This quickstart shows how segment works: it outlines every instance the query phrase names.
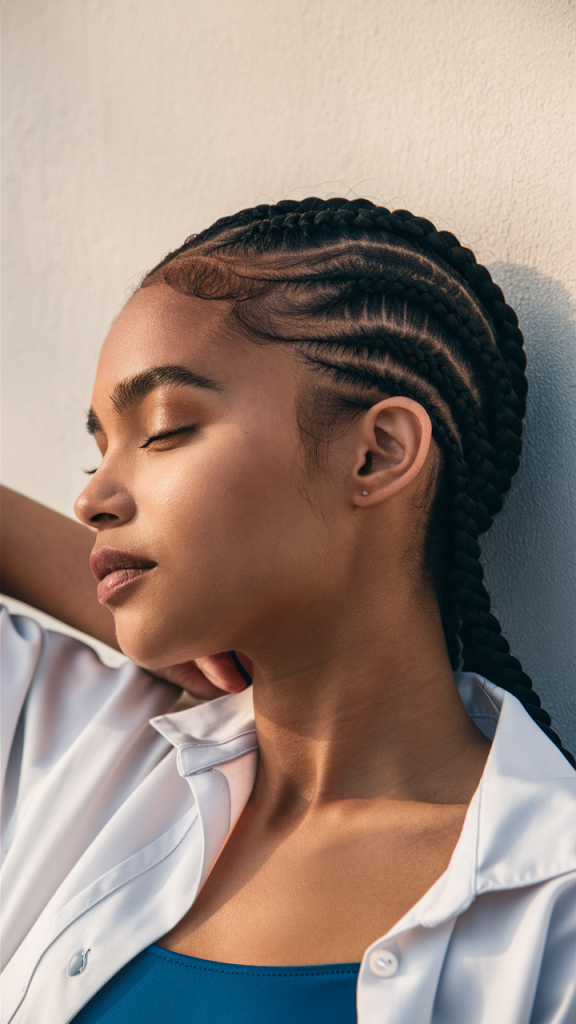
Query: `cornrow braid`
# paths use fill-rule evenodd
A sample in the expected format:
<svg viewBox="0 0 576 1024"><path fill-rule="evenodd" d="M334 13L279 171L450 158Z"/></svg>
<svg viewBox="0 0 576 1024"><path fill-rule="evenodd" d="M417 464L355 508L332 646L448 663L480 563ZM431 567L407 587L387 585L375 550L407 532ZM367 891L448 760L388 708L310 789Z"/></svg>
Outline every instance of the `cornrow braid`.
<svg viewBox="0 0 576 1024"><path fill-rule="evenodd" d="M438 593L448 650L453 667L478 672L517 697L533 719L574 765L574 757L564 749L528 676L510 651L484 585L479 538L490 526L518 469L527 391L523 338L516 315L486 269L449 231L438 231L430 221L403 210L392 211L364 199L310 199L258 206L221 219L171 253L143 280L142 287L161 281L181 292L230 301L238 327L262 338L296 346L311 366L326 376L345 407L370 407L384 394L411 397L427 409L442 462L439 487L430 516L428 551L440 550L439 569L430 567Z"/></svg>

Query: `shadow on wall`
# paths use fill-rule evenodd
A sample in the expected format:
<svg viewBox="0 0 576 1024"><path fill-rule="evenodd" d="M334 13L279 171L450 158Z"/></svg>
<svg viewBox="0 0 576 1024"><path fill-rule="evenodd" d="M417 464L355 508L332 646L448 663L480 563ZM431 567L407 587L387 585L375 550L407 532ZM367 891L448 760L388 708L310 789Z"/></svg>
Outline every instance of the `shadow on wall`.
<svg viewBox="0 0 576 1024"><path fill-rule="evenodd" d="M576 365L574 304L564 285L529 268L507 264L492 264L489 268L495 281L503 288L507 301L517 311L527 344L529 392L521 466L504 507L484 541L483 559L489 593L513 651L520 659L565 745L574 753L576 749L574 684L576 673L576 539L575 516L576 474Z"/></svg>

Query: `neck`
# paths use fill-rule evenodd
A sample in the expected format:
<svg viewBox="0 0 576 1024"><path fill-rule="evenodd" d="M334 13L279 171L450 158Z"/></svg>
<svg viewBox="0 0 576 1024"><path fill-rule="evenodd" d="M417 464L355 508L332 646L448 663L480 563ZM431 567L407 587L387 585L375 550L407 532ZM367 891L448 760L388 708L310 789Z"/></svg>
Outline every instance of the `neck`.
<svg viewBox="0 0 576 1024"><path fill-rule="evenodd" d="M301 813L335 800L379 798L444 803L468 803L479 781L490 744L469 719L458 693L445 645L439 609L433 594L416 601L408 591L402 594L395 588L391 606L330 617L331 625L316 622L298 631L298 640L287 638L254 659L254 706L260 750L260 762L254 797L279 810ZM348 610L359 607L352 599L347 601Z"/></svg>

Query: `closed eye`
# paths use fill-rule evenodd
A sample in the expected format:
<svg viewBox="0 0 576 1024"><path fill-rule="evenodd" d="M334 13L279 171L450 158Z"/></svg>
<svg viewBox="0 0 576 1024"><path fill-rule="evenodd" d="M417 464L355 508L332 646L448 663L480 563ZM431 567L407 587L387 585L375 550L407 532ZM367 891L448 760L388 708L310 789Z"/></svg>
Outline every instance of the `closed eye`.
<svg viewBox="0 0 576 1024"><path fill-rule="evenodd" d="M176 436L191 432L196 429L196 424L186 425L167 431L162 432L158 434L150 436L140 448L145 449L154 442L161 441ZM90 470L84 470L83 472L88 475L92 475L96 473L98 467Z"/></svg>
<svg viewBox="0 0 576 1024"><path fill-rule="evenodd" d="M159 441L190 432L194 431L196 428L196 424L188 425L183 426L151 436L145 442L140 448L144 449L154 442Z"/></svg>

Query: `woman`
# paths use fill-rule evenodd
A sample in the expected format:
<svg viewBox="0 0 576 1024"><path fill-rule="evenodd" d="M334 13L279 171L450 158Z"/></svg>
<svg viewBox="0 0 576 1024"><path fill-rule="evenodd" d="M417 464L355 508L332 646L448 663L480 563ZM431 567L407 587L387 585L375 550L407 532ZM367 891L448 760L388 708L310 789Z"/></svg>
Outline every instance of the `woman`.
<svg viewBox="0 0 576 1024"><path fill-rule="evenodd" d="M11 592L106 640L109 626L94 609L81 563L89 538L100 603L113 613L118 643L134 664L108 670L77 642L41 632L29 619L7 624L9 719L7 800L5 1021L231 1020L365 1022L566 1022L573 1011L570 946L574 858L571 831L574 771L527 676L509 650L483 584L478 537L488 529L518 467L526 389L521 331L499 288L452 235L402 210L393 214L368 202L313 199L244 211L189 239L149 274L114 323L101 354L88 423L103 456L75 509L89 531L52 519L46 544L21 543L9 570ZM254 686L194 707L165 678L208 691L201 668L226 690L239 690L238 666Z"/></svg>

